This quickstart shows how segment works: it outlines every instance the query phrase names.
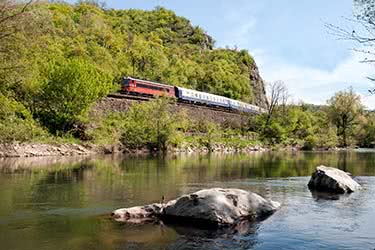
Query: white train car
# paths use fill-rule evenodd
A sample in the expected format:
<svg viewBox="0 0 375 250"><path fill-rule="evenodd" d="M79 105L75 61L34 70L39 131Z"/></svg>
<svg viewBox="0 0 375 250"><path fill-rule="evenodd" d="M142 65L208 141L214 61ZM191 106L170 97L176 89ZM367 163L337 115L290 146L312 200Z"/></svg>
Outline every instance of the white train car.
<svg viewBox="0 0 375 250"><path fill-rule="evenodd" d="M212 106L216 106L229 108L229 101L230 99L225 97L207 93L199 91L188 89L180 87L176 87L176 91L175 91L177 99L181 100L194 103L198 103L207 105Z"/></svg>
<svg viewBox="0 0 375 250"><path fill-rule="evenodd" d="M261 108L260 108L257 106L240 101L231 99L229 99L229 104L231 109L241 111L239 112L254 113L259 114L264 112L265 111Z"/></svg>

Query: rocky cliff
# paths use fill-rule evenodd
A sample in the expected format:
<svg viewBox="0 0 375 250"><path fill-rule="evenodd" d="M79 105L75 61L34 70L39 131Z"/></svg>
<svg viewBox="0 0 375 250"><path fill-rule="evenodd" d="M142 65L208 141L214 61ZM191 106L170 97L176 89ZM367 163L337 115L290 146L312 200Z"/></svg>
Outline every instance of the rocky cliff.
<svg viewBox="0 0 375 250"><path fill-rule="evenodd" d="M253 91L254 99L254 104L261 107L265 108L267 105L267 101L265 87L265 82L262 78L260 74L259 70L255 62L254 62L250 68L250 74L249 79L250 77L250 83Z"/></svg>

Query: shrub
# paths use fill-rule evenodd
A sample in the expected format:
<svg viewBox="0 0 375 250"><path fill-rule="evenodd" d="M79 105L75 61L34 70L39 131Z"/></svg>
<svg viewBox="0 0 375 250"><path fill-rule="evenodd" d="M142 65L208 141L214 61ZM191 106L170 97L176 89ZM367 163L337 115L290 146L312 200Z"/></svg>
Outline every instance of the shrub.
<svg viewBox="0 0 375 250"><path fill-rule="evenodd" d="M58 131L67 132L80 124L81 121L85 119L91 105L100 98L106 96L110 91L112 87L112 78L107 74L100 71L92 64L83 60L77 59L69 59L61 63L52 63L49 68L46 79L43 85L41 94L38 100L37 107L37 114L41 121L51 132L56 134Z"/></svg>
<svg viewBox="0 0 375 250"><path fill-rule="evenodd" d="M316 136L312 135L310 135L306 137L303 147L304 150L312 150L316 147L318 138L317 140Z"/></svg>
<svg viewBox="0 0 375 250"><path fill-rule="evenodd" d="M161 98L150 102L133 105L131 109L127 113L124 124L124 130L121 139L122 143L129 148L136 149L146 147L152 150L165 151L171 145L175 146L180 140L178 137L180 124L183 124L185 119L181 116L172 114L169 109L170 105L169 104L170 99L166 98Z"/></svg>
<svg viewBox="0 0 375 250"><path fill-rule="evenodd" d="M104 145L108 145L120 143L120 141L124 127L124 125L127 115L126 113L117 112L113 112L103 116L95 118L91 121L94 125L94 129L88 130L88 134L93 140L97 144Z"/></svg>
<svg viewBox="0 0 375 250"><path fill-rule="evenodd" d="M280 143L284 141L286 137L286 132L285 128L278 123L279 122L272 121L271 125L265 128L264 129L262 135L263 138L273 144L276 143Z"/></svg>
<svg viewBox="0 0 375 250"><path fill-rule="evenodd" d="M0 143L19 142L29 141L32 139L42 137L47 135L44 130L34 121L30 112L20 103L4 96L0 95Z"/></svg>

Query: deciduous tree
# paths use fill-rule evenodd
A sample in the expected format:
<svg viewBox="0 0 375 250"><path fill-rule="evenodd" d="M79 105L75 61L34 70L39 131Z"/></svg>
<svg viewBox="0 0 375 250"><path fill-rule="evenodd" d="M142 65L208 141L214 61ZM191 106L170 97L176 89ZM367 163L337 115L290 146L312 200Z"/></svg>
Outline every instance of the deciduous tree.
<svg viewBox="0 0 375 250"><path fill-rule="evenodd" d="M350 90L337 92L332 98L328 100L329 110L329 115L331 120L335 125L337 129L338 136L341 136L342 142L342 146L348 146L348 140L351 135L354 126L356 125L357 119L363 110L363 107L361 103L360 96L354 93L352 89L348 89Z"/></svg>
<svg viewBox="0 0 375 250"><path fill-rule="evenodd" d="M56 133L57 131L68 132L78 122L86 116L91 105L100 98L106 96L110 91L112 87L112 77L99 70L92 64L86 61L79 59L72 59L64 62L54 63L50 66L44 83L42 87L42 91L36 104L36 113L44 125L49 128L51 132Z"/></svg>

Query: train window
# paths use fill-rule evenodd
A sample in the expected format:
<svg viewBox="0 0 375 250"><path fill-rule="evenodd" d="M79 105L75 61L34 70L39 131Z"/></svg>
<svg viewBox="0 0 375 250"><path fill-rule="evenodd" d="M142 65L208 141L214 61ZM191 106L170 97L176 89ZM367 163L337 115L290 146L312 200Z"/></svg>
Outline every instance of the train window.
<svg viewBox="0 0 375 250"><path fill-rule="evenodd" d="M127 86L129 86L129 80L127 79L124 80L124 85Z"/></svg>
<svg viewBox="0 0 375 250"><path fill-rule="evenodd" d="M163 91L167 90L168 93L169 91L169 89L166 89L161 87L145 84L137 84L137 87L141 88L145 88L159 91Z"/></svg>

